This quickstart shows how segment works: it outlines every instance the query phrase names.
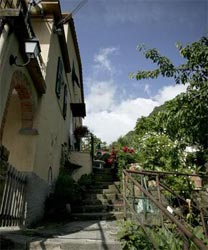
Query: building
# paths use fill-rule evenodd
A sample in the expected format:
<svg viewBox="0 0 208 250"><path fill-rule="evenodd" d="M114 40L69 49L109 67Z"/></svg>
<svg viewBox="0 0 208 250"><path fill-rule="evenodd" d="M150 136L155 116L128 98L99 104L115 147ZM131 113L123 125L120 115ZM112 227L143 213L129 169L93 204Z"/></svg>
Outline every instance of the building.
<svg viewBox="0 0 208 250"><path fill-rule="evenodd" d="M84 98L82 72L82 68L76 33L72 15L62 14L60 2L56 0L47 1L23 0L15 0L11 1L1 0L0 5L0 126L0 142L9 152L9 163L19 171L24 172L27 176L27 225L42 217L45 198L51 185L58 176L62 151L62 145L66 145L72 152L75 148L74 130L82 125L82 118L86 116ZM90 159L87 154L84 161L89 163L87 169L81 173L90 172ZM81 157L75 154L71 156L75 161Z"/></svg>

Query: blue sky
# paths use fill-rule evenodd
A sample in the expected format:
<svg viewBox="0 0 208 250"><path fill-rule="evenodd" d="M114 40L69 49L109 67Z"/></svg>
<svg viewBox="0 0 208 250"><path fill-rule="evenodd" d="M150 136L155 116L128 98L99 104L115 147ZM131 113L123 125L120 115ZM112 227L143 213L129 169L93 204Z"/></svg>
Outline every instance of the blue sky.
<svg viewBox="0 0 208 250"><path fill-rule="evenodd" d="M129 79L129 73L135 72L139 69L151 69L155 66L136 50L137 44L144 44L150 48L156 48L163 54L169 57L176 64L180 64L182 60L174 44L179 41L183 44L194 42L202 36L207 36L208 32L208 0L89 0L73 15L81 55L83 71L85 98L87 109L87 116L84 120L84 124L88 126L91 131L104 141L110 143L134 128L138 118L147 115L157 106L172 98L179 93L185 90L186 86L175 85L171 79L144 80L138 81ZM71 12L82 1L68 0L61 0L62 12Z"/></svg>

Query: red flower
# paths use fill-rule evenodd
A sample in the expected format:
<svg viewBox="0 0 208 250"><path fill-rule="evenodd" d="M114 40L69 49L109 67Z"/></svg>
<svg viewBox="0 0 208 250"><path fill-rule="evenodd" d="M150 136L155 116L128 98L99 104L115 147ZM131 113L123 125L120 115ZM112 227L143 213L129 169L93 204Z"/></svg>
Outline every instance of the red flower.
<svg viewBox="0 0 208 250"><path fill-rule="evenodd" d="M129 153L133 154L134 153L135 153L134 149L129 149Z"/></svg>
<svg viewBox="0 0 208 250"><path fill-rule="evenodd" d="M112 164L113 163L113 159L112 158L108 158L107 160L109 164Z"/></svg>
<svg viewBox="0 0 208 250"><path fill-rule="evenodd" d="M124 148L123 146L123 152L127 153L129 149L126 145Z"/></svg>

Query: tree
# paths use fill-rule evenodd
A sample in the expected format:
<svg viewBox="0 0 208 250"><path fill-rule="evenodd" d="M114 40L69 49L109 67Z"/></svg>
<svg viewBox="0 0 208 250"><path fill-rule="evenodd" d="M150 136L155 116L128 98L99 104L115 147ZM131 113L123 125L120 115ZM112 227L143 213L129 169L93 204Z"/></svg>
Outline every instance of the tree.
<svg viewBox="0 0 208 250"><path fill-rule="evenodd" d="M171 101L167 104L165 113L161 112L162 118L166 117L166 130L169 131L169 135L175 135L175 139L182 138L189 144L196 144L204 150L208 149L208 70L208 37L202 37L199 41L189 44L184 47L180 44L176 44L181 55L185 60L186 62L176 67L167 57L161 55L156 48L147 50L144 46L139 46L139 51L143 52L147 59L151 59L153 63L157 64L157 68L153 70L143 71L139 71L130 75L131 77L138 80L152 78L156 78L160 76L173 78L177 84L189 84L186 93L179 96L173 101Z"/></svg>

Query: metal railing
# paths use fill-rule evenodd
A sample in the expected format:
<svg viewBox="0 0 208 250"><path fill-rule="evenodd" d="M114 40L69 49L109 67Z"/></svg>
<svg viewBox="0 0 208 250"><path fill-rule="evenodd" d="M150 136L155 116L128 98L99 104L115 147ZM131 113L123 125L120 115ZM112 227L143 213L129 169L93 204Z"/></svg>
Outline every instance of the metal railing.
<svg viewBox="0 0 208 250"><path fill-rule="evenodd" d="M19 8L21 1L22 0L0 0L0 7L1 9L5 9L10 8L10 9L15 8Z"/></svg>
<svg viewBox="0 0 208 250"><path fill-rule="evenodd" d="M9 166L8 170L6 174L5 179L1 175L1 181L4 181L4 185L3 194L1 202L0 213L0 226L3 227L20 226L24 225L25 215L25 205L26 183L26 177L21 173L14 169L13 167Z"/></svg>
<svg viewBox="0 0 208 250"><path fill-rule="evenodd" d="M149 171L139 171L123 170L123 188L124 210L124 216L126 219L129 217L137 220L139 224L153 245L154 249L159 249L157 243L151 235L150 231L150 227L166 228L171 231L173 227L177 231L177 235L183 243L183 249L190 249L190 244L194 244L199 250L207 250L207 247L202 240L197 237L193 232L193 228L191 224L183 213L182 207L190 205L187 201L169 187L160 181L170 175L176 174L176 173ZM207 223L204 218L203 214L203 210L191 202L191 206L189 212L193 209L197 210L200 217L200 223L204 231L204 236L207 237ZM174 208L170 205L168 198L171 196L176 198L181 206ZM181 176L189 178L190 175L181 174ZM180 175L178 172L177 176Z"/></svg>
<svg viewBox="0 0 208 250"><path fill-rule="evenodd" d="M24 225L25 218L26 200L25 201L26 195L26 176L22 173L18 171L8 163L8 152L5 147L1 146L0 149L0 227L9 227L18 226L20 227Z"/></svg>

